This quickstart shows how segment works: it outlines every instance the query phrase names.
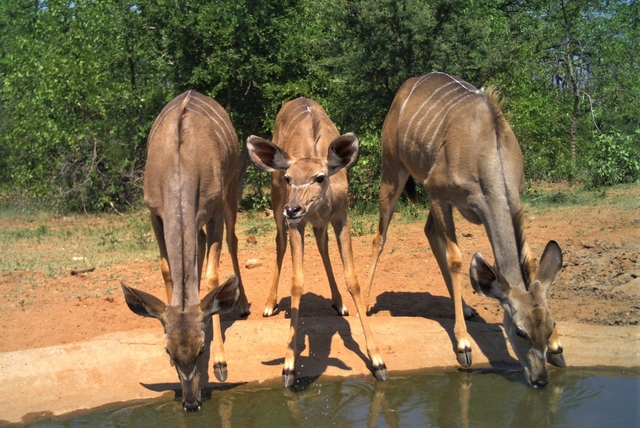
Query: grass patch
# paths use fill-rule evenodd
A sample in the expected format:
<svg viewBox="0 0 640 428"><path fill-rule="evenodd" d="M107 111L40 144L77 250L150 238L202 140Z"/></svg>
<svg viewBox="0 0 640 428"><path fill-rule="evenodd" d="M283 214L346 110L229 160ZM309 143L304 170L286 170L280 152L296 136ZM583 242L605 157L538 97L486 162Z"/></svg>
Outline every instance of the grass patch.
<svg viewBox="0 0 640 428"><path fill-rule="evenodd" d="M568 188L559 186L555 188L530 188L526 190L522 197L522 201L540 213L546 212L552 209L556 209L564 207L571 208L578 206L596 206L604 204L616 206L627 209L636 209L640 208L640 185L636 184L624 184L615 186L598 188L593 190L582 188Z"/></svg>
<svg viewBox="0 0 640 428"><path fill-rule="evenodd" d="M396 212L400 214L397 220L400 223L405 224L417 222L426 222L427 216L428 218L429 209L428 205L425 204L420 201L416 203L399 203L396 208Z"/></svg>
<svg viewBox="0 0 640 428"><path fill-rule="evenodd" d="M640 184L623 184L595 189L587 189L583 187L569 187L565 185L542 183L530 184L521 198L522 202L528 206L528 210L541 214L551 211L565 208L570 209L581 206L596 206L605 204L633 211L640 211ZM349 213L353 228L354 223L359 230L359 234L354 236L373 234L378 221L378 205L369 203L363 204L357 203ZM417 222L425 222L429 212L429 202L427 197L420 197L418 203L412 204L401 199L396 207L396 214L393 221L405 224ZM364 227L369 221L373 226L369 229Z"/></svg>
<svg viewBox="0 0 640 428"><path fill-rule="evenodd" d="M271 233L276 231L276 225L273 217L268 217L261 211L259 212L249 212L239 217L236 227L237 232L239 229L243 235L248 236L257 235L255 236L260 236Z"/></svg>
<svg viewBox="0 0 640 428"><path fill-rule="evenodd" d="M408 202L403 195L398 202L395 208L395 212L400 214L394 218L393 222L398 221L401 223L412 223L416 221L426 221L429 210L429 201L427 196L420 194L417 203ZM365 223L372 223L369 234L375 233L379 217L379 204L370 202L356 202L353 207L349 212L349 216L351 220L353 230L353 223L361 221ZM369 233L362 233L363 236Z"/></svg>
<svg viewBox="0 0 640 428"><path fill-rule="evenodd" d="M50 278L55 278L68 275L69 270L93 266L98 267L134 261L158 261L159 253L147 210L142 208L123 215L110 214L61 216L45 213L29 213L0 206L0 245L4 250L0 262L0 277L9 275L15 271L38 271ZM554 186L529 188L522 200L529 205L529 210L541 213L547 211L578 206L591 206L605 204L633 212L640 212L640 184L627 184L592 190ZM238 217L237 234L245 236L274 236L276 230L273 218L265 216L262 212L248 212ZM349 213L353 236L374 235L378 220L377 206L357 204ZM393 222L408 223L425 222L429 213L426 199L417 204L398 203L397 212ZM26 293L35 291L34 284L25 279L18 285ZM114 290L106 290L103 286L95 292L107 295ZM635 218L633 224L640 224Z"/></svg>
<svg viewBox="0 0 640 428"><path fill-rule="evenodd" d="M39 271L52 278L67 274L70 269L93 266L97 267L136 260L158 260L158 250L147 213L143 210L124 215L82 215L59 217L38 216L37 220L30 216L25 217L5 211L0 214L0 246L10 251L5 251L0 261L0 276L16 270Z"/></svg>
<svg viewBox="0 0 640 428"><path fill-rule="evenodd" d="M364 214L360 215L350 215L349 219L351 232L351 235L355 237L362 236L372 235L375 233L377 226L377 217L371 214Z"/></svg>

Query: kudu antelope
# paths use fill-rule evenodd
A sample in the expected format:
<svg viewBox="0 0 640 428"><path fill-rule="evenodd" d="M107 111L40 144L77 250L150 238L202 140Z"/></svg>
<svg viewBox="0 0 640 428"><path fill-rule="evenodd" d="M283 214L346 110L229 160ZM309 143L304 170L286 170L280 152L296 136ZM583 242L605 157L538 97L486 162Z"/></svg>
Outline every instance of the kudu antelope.
<svg viewBox="0 0 640 428"><path fill-rule="evenodd" d="M373 252L365 298L367 302L380 256L383 250L390 221L401 193L410 176L422 183L429 195L431 206L424 231L437 261L454 304L455 316L454 332L457 343L457 360L463 367L472 366L471 344L464 319L473 316L473 310L464 303L461 294L462 256L457 244L452 208L457 208L464 217L473 223L484 225L493 249L496 266L494 270L478 253L474 256L470 272L473 287L478 293L498 299L504 310L504 325L511 343L526 373L527 379L532 386L542 386L548 382L546 358L553 364L564 367L562 351L547 304L547 289L562 267L562 256L559 246L553 241L549 242L540 261L540 267L536 276L523 231L523 213L519 198L525 185L522 155L515 137L500 109L497 94L490 90L480 91L468 83L442 73L432 73L407 80L397 93L383 125L382 138L382 170L379 207L380 219L372 245Z"/></svg>
<svg viewBox="0 0 640 428"><path fill-rule="evenodd" d="M201 403L199 384L200 374L196 364L205 347L205 331L213 315L213 351L215 376L222 382L227 378L227 366L224 355L219 313L231 309L239 299L241 316L248 315L248 304L242 285L237 254L237 239L235 232L238 198L238 180L240 153L237 135L225 110L215 100L193 91L187 91L173 100L161 111L150 132L147 144L147 158L144 176L144 200L150 211L152 224L159 246L161 258L161 268L169 304L165 304L155 297L122 284L128 306L136 314L159 319L163 324L167 341L166 350L177 370L182 387L184 410L199 410ZM219 288L219 262L223 233L225 225L227 243L235 275ZM207 258L205 278L207 288L211 290L201 301L199 295L201 275L205 254ZM203 229L206 225L206 243Z"/></svg>
<svg viewBox="0 0 640 428"><path fill-rule="evenodd" d="M350 231L347 214L348 204L347 193L348 189L347 170L356 163L359 152L359 141L353 133L340 135L322 107L314 101L302 97L284 104L276 118L272 143L257 136L250 136L247 140L247 146L250 157L259 168L272 173L271 188L271 201L277 228L276 243L276 260L271 289L263 316L271 316L277 309L277 288L283 259L286 249L286 231L287 223L290 237L292 258L291 321L283 373L283 386L288 387L295 383L296 334L300 301L303 289L303 253L305 224L310 223L313 227L317 245L327 274L332 296L333 308L341 315L349 315L343 303L331 266L328 250L328 225L333 226L344 268L344 274L348 289L354 300L365 335L367 350L375 377L382 380L387 378L386 368L374 339L365 314L366 308L360 292L360 288L354 265Z"/></svg>

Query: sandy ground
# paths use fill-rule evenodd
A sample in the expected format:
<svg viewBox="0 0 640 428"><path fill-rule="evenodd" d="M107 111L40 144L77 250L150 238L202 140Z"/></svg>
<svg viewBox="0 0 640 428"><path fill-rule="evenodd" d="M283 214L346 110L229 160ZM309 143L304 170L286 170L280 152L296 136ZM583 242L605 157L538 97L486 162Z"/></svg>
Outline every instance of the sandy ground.
<svg viewBox="0 0 640 428"><path fill-rule="evenodd" d="M109 343L108 359L100 363L115 367L139 389L142 383L164 383L164 387L145 390L159 393L177 388L177 379L162 350L162 330L158 321L139 317L130 312L118 287L118 277L131 285L165 299L158 263L133 261L126 264L116 264L82 275L51 279L43 272L13 270L0 276L0 327L3 333L0 343L0 383L16 382L16 387L34 385L30 372L43 374L34 364L47 364L47 358L61 353L75 359L89 348ZM604 203L573 208L559 207L527 215L526 235L534 254L537 258L551 238L559 242L564 254L564 267L550 293L550 309L558 322L569 364L579 361L581 345L588 341L590 349L603 357L617 353L604 338L615 337L630 347L615 365L638 364L638 322L640 318L640 186L608 192ZM453 309L438 268L423 232L425 217L410 223L392 222L372 293L372 326L390 371L433 366L456 366L451 340ZM247 320L240 320L237 313L225 315L225 348L229 364L230 382L264 381L279 377L284 350L289 308L290 258L286 256L280 288L280 313L266 320L261 315L270 283L274 250L273 234L248 236L239 230L238 235L242 242L239 260L258 259L262 265L249 269L243 266L242 274L252 312ZM305 294L302 299L301 316L309 332L304 353L309 351L307 374L349 375L367 372L363 338L353 303L342 280L339 284L351 317L339 318L331 307L329 288L319 255L309 230L305 255ZM499 327L503 313L496 302L476 295L469 285L463 291L464 300L479 313L468 325L470 331L478 331L473 363L483 364L498 359L509 361L509 354ZM483 229L458 218L458 238L464 257L468 259L478 250L491 260L491 250ZM27 413L55 410L30 405L28 397L35 395L32 390L23 400L15 400L15 392L0 396L0 420L17 422ZM83 298L58 291L98 279L113 281L118 290L113 295L94 298ZM21 275L37 276L42 285L27 307L21 306L11 287ZM366 281L372 235L354 237L355 260L361 284ZM73 391L78 364L72 362L58 378L60 400L73 399L63 391ZM428 330L441 337L426 349L415 335ZM329 247L336 276L342 278L341 264L333 238ZM101 404L92 402L81 406L74 402L60 405L55 413ZM224 251L220 270L225 276L232 272L228 254ZM135 361L138 357L147 362L133 370L116 361ZM590 332L602 332L602 346L591 340ZM622 197L631 202L610 205L606 200ZM129 398L148 396L134 389ZM102 404L122 399L107 401L110 395L103 390ZM427 353L425 358L415 358L414 352ZM93 384L96 379L84 379L82 385ZM234 374L234 367L243 367L242 374ZM404 355L410 355L411 363L403 362ZM152 348L156 356L150 356L145 349ZM151 371L155 363L165 368ZM314 340L314 333L326 338ZM498 340L496 352L491 340ZM27 366L20 375L13 372ZM124 390L122 384L110 389ZM145 358L157 359L152 365ZM16 408L10 416L5 412Z"/></svg>

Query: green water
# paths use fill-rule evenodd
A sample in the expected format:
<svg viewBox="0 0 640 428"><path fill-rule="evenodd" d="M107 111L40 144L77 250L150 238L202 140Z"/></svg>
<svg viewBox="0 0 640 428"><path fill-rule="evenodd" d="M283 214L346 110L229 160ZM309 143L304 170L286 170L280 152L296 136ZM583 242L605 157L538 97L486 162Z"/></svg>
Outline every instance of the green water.
<svg viewBox="0 0 640 428"><path fill-rule="evenodd" d="M183 413L179 401L166 399L132 405L35 425L41 427L311 427L561 427L640 427L640 375L636 372L567 369L552 370L550 384L544 389L529 388L521 371L426 372L392 376L387 382L379 382L367 377L335 381L314 381L291 392L273 384L268 387L238 386L224 390L214 389L203 404L203 411L196 413Z"/></svg>

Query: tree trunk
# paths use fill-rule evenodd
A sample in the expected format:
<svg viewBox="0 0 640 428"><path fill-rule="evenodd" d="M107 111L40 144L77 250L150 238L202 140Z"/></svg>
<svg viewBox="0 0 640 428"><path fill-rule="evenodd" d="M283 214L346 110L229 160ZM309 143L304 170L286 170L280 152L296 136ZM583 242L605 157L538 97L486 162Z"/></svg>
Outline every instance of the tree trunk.
<svg viewBox="0 0 640 428"><path fill-rule="evenodd" d="M573 98L573 103L571 123L570 138L570 146L571 164L575 169L576 163L576 142L578 114L579 100L579 94L577 88L578 87L574 87Z"/></svg>

